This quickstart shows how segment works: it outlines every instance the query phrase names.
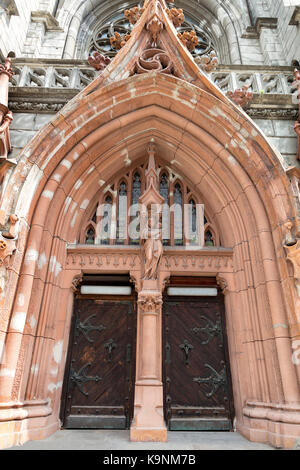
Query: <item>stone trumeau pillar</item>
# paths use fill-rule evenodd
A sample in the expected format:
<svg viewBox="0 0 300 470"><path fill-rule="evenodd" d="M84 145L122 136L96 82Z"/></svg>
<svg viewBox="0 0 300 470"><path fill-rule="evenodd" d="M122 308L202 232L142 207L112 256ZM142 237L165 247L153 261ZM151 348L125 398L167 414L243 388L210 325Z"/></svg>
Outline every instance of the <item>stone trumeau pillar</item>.
<svg viewBox="0 0 300 470"><path fill-rule="evenodd" d="M141 255L143 259L144 271L138 296L137 348L134 417L130 433L131 441L167 441L167 429L164 421L163 406L162 361L162 294L159 281L159 275L160 263L163 250L160 219L162 205L164 201L158 191L158 178L154 159L155 145L152 141L148 146L149 162L148 169L146 173L146 190L139 200L141 217L142 250Z"/></svg>

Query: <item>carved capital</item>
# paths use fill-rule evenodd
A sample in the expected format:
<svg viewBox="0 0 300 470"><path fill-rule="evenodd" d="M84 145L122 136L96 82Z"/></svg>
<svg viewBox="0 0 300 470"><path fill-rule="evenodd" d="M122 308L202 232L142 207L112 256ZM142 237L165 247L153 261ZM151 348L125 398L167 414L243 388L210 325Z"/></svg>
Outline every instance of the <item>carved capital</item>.
<svg viewBox="0 0 300 470"><path fill-rule="evenodd" d="M82 273L76 276L75 276L72 282L71 288L74 293L75 293L79 292L79 288L81 283L83 279L83 275Z"/></svg>
<svg viewBox="0 0 300 470"><path fill-rule="evenodd" d="M217 284L221 289L221 290L224 295L228 293L228 284L226 280L227 279L225 279L219 275L217 275L216 278Z"/></svg>
<svg viewBox="0 0 300 470"><path fill-rule="evenodd" d="M139 307L143 313L159 313L161 308L162 302L162 297L161 293L157 292L147 292L143 291L139 294L138 299L138 303Z"/></svg>

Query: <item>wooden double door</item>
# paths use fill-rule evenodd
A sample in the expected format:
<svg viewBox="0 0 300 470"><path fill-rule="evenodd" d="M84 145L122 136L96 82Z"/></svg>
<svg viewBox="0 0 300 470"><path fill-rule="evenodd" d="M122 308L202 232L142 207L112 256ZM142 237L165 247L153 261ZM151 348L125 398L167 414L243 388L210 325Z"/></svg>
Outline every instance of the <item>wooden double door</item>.
<svg viewBox="0 0 300 470"><path fill-rule="evenodd" d="M133 416L134 398L137 312L135 299L111 299L85 298L75 298L73 318L64 387L61 419L65 428L129 429ZM163 371L165 419L170 430L232 430L233 406L224 317L224 304L223 295L219 293L217 297L164 297L163 306Z"/></svg>
<svg viewBox="0 0 300 470"><path fill-rule="evenodd" d="M64 399L62 406L62 419L65 428L108 429L124 429L129 428L132 418L135 375L136 321L136 304L134 299L123 300L121 299L105 300L81 298L75 298L74 305L73 318L63 395Z"/></svg>
<svg viewBox="0 0 300 470"><path fill-rule="evenodd" d="M232 430L233 408L232 392L229 363L227 352L226 335L224 316L224 303L223 294L213 297L165 297L163 305L163 369L165 418L170 430L228 431Z"/></svg>

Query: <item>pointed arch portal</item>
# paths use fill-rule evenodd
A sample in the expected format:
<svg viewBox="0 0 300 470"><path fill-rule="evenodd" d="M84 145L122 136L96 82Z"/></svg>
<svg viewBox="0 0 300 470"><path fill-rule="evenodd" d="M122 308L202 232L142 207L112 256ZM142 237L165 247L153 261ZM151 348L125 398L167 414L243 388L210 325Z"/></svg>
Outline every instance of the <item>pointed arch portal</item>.
<svg viewBox="0 0 300 470"><path fill-rule="evenodd" d="M3 275L4 282L1 297L1 339L5 346L0 375L0 425L3 447L47 436L59 428L59 412L69 338L74 295L83 274L127 274L133 279L138 298L137 343L134 416L130 436L134 440L165 440L167 435L163 412L161 329L161 303L165 281L172 276L210 277L216 279L225 297L227 334L237 429L251 440L271 443L276 446L292 447L300 434L299 370L292 360L292 342L299 337L299 315L297 295L285 257L283 225L289 220L295 220L295 211L288 181L278 155L255 125L242 110L230 102L199 70L178 40L172 60L185 70L181 77L152 71L125 77L123 65L130 69L134 56L130 51L145 47L144 28L152 2L148 0L146 11L136 26L135 34L105 71L88 87L68 104L23 150L17 166L4 189L1 209L6 214L16 213L19 218L17 249ZM155 141L155 155L163 160L176 173L184 175L209 204L211 221L222 233L222 247L209 246L202 248L165 246L156 279L143 280L143 255L139 245L120 245L78 244L87 217L86 213L101 190L105 195L109 181L123 168L135 168L140 161L148 162L146 147ZM164 15L163 20L173 42L176 35Z"/></svg>

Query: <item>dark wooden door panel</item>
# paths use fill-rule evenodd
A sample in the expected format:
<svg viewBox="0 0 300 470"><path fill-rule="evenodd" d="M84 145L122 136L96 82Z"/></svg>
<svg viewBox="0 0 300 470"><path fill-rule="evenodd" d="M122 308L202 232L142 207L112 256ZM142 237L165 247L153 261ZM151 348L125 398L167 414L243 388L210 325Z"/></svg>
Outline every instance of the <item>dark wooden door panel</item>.
<svg viewBox="0 0 300 470"><path fill-rule="evenodd" d="M230 430L232 426L232 396L228 361L226 351L222 296L210 298L206 297L196 298L165 298L163 310L164 376L165 392L165 416L171 430Z"/></svg>
<svg viewBox="0 0 300 470"><path fill-rule="evenodd" d="M69 356L69 371L65 386L66 393L64 421L64 427L73 428L124 429L128 427L132 417L135 364L134 358L135 348L135 332L136 315L133 301L106 301L94 299L75 299L73 329L71 336Z"/></svg>

